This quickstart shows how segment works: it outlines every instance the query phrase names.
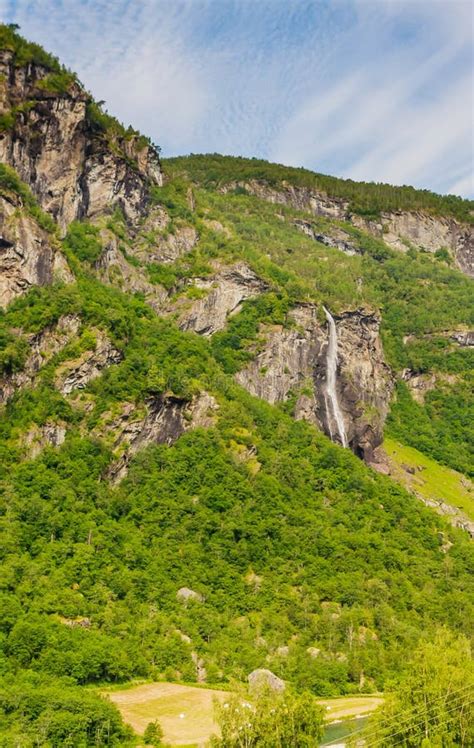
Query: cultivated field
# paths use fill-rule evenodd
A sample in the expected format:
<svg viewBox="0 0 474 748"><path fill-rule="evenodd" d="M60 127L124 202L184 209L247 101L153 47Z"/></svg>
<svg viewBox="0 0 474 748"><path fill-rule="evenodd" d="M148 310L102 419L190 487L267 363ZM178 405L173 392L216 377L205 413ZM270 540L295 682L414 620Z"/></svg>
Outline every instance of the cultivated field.
<svg viewBox="0 0 474 748"><path fill-rule="evenodd" d="M120 691L110 691L105 694L117 705L124 719L139 734L143 734L148 723L157 719L163 728L165 741L175 746L203 746L213 733L217 732L217 727L213 719L213 703L216 698L222 700L229 696L228 692L204 688L168 683L151 683L136 686ZM382 701L381 696L352 696L333 699L325 699L318 702L326 709L328 721L366 714L375 709Z"/></svg>

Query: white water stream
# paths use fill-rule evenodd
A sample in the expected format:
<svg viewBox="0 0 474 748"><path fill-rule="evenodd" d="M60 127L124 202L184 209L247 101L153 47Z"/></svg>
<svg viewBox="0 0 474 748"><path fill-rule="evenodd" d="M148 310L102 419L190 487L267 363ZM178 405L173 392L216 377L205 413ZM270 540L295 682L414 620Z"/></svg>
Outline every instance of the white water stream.
<svg viewBox="0 0 474 748"><path fill-rule="evenodd" d="M338 398L336 386L337 370L337 332L335 323L333 318L329 311L323 306L324 311L328 322L329 330L329 336L327 354L327 367L326 382L327 394L332 407L332 416L329 410L327 400L325 396L327 417L331 438L333 437L331 421L333 416L337 427L339 437L343 447L347 447L348 445L344 422Z"/></svg>

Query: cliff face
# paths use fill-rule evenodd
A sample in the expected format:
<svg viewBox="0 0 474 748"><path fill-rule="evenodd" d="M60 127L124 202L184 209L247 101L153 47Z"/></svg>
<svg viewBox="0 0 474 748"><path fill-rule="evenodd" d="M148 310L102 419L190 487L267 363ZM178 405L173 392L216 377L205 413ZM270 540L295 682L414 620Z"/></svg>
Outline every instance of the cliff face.
<svg viewBox="0 0 474 748"><path fill-rule="evenodd" d="M88 113L89 97L77 83L70 83L66 92L58 93L51 89L49 82L50 70L32 63L16 67L12 51L1 51L0 56L0 114L11 116L11 125L0 133L0 160L12 166L30 187L44 210L57 220L63 231L72 220L85 217L92 218L114 206L120 207L130 222L136 221L146 210L149 186L162 183L162 173L157 155L149 145L141 143L136 136L114 136L113 143L109 142L107 134L94 125Z"/></svg>
<svg viewBox="0 0 474 748"><path fill-rule="evenodd" d="M53 280L72 281L72 276L65 260L59 249L58 244L50 234L40 226L33 216L22 210L22 204L20 199L14 192L0 196L0 307L6 307L13 299L27 291L33 285L49 285Z"/></svg>
<svg viewBox="0 0 474 748"><path fill-rule="evenodd" d="M412 245L416 248L433 253L446 248L458 269L470 276L474 276L474 226L462 223L453 218L437 216L421 212L390 212L382 213L379 221L372 221L350 212L349 202L339 198L334 198L306 187L299 187L283 183L277 187L253 179L243 182L232 182L221 189L225 192L229 192L240 186L251 194L275 204L285 204L314 215L349 222L382 240L389 246L396 250L405 251ZM298 228L306 233L304 225L299 222ZM329 246L338 246L337 241Z"/></svg>
<svg viewBox="0 0 474 748"><path fill-rule="evenodd" d="M262 331L265 338L265 344L254 360L243 370L235 378L252 393L272 403L282 402L292 395L296 397L294 412L296 418L302 418L315 424L334 440L339 440L333 429L327 385L328 368L327 364L328 326L319 322L316 306L309 304L296 306L289 315L292 326L268 328ZM393 387L393 377L385 363L379 333L380 320L376 314L362 310L344 312L335 319L338 343L337 392L349 445L354 452L369 462L373 459L373 451L382 441L384 424Z"/></svg>

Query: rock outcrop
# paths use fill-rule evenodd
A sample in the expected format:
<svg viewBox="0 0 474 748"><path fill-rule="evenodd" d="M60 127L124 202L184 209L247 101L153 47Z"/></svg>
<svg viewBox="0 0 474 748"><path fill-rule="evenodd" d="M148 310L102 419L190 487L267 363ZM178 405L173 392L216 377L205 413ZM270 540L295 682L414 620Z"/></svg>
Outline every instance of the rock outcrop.
<svg viewBox="0 0 474 748"><path fill-rule="evenodd" d="M421 212L398 212L382 213L380 221L375 222L356 216L351 216L352 223L379 238L392 248L404 252L411 246L432 253L445 249L450 254L458 268L467 275L474 276L474 226L461 223L453 218L437 216Z"/></svg>
<svg viewBox="0 0 474 748"><path fill-rule="evenodd" d="M192 279L191 283L195 287L203 291L205 295L191 304L190 308L184 309L179 316L181 330L191 330L202 335L209 336L225 327L229 316L241 310L241 303L245 300L256 296L267 288L267 284L263 281L244 263L238 263L232 266L219 269L210 277Z"/></svg>
<svg viewBox="0 0 474 748"><path fill-rule="evenodd" d="M121 290L132 293L141 293L148 304L158 312L164 305L168 297L166 290L162 287L152 283L146 279L146 270L142 268L137 268L128 261L120 249L117 237L111 232L105 229L101 233L101 238L104 248L101 255L96 263L95 268L98 276L102 281L111 285L118 286Z"/></svg>
<svg viewBox="0 0 474 748"><path fill-rule="evenodd" d="M260 180L252 179L244 182L232 182L220 188L224 192L230 192L239 187L244 189L251 194L275 204L284 204L315 215L349 222L382 240L389 246L396 250L405 251L411 246L430 252L446 249L452 257L456 266L467 275L474 276L474 225L459 222L455 218L438 216L420 211L395 211L382 213L378 222L369 220L364 217L351 213L349 202L340 198L331 197L323 192L307 187L297 187L284 181L278 186L270 185Z"/></svg>
<svg viewBox="0 0 474 748"><path fill-rule="evenodd" d="M350 235L346 232L336 226L331 227L330 233L322 233L309 221L298 219L294 221L294 226L310 238L326 246L338 249L350 256L361 253L355 243L350 240Z"/></svg>
<svg viewBox="0 0 474 748"><path fill-rule="evenodd" d="M212 395L202 392L190 401L171 395L163 395L149 400L145 405L145 414L140 413L132 403L125 403L121 414L107 423L101 435L108 432L112 440L112 447L115 452L121 452L121 456L113 463L108 472L108 477L115 482L120 481L127 473L130 460L141 449L150 444L172 444L186 431L200 426L207 429L214 424L217 404Z"/></svg>
<svg viewBox="0 0 474 748"><path fill-rule="evenodd" d="M77 82L71 82L65 91L59 94L49 83L50 70L34 63L17 66L12 51L4 50L0 54L0 114L12 114L13 126L0 132L0 160L12 166L30 187L44 210L51 214L64 230L72 220L87 217L92 218L116 206L121 208L129 222L135 222L146 211L150 184L162 185L162 173L158 157L154 149L134 135L108 133L107 128L94 120L90 113L90 97Z"/></svg>
<svg viewBox="0 0 474 748"><path fill-rule="evenodd" d="M251 672L248 677L249 685L250 690L255 692L261 689L268 689L277 692L283 692L285 689L285 682L268 669L260 668L262 669L257 669Z"/></svg>
<svg viewBox="0 0 474 748"><path fill-rule="evenodd" d="M300 304L289 313L289 327L264 327L261 332L266 341L253 361L236 375L236 380L253 394L273 403L285 401L291 394L296 395L294 416L317 424L325 433L334 438L327 394L327 361L328 331L326 323L320 323L316 306L311 304ZM337 390L348 442L353 451L367 461L371 460L373 450L382 440L382 431L393 387L393 378L384 360L379 331L380 320L376 314L362 309L335 315L338 338L338 361Z"/></svg>
<svg viewBox="0 0 474 748"><path fill-rule="evenodd" d="M6 403L17 390L33 385L40 369L70 342L78 333L81 326L81 319L75 315L64 315L58 321L56 325L46 328L39 333L26 336L30 352L21 371L16 372L0 380L0 403Z"/></svg>
<svg viewBox="0 0 474 748"><path fill-rule="evenodd" d="M58 248L56 240L45 230L39 226L35 218L24 209L19 196L13 193L0 195L0 307L6 307L14 298L25 293L33 285L49 285L55 280L66 282L71 282L73 278L66 261Z"/></svg>
<svg viewBox="0 0 474 748"><path fill-rule="evenodd" d="M90 382L101 374L102 370L111 365L119 362L122 358L122 353L115 349L107 336L101 330L94 330L96 337L96 345L94 351L85 351L80 358L74 361L67 361L59 367L56 376L56 385L62 394L67 395L71 394L75 389L84 389Z"/></svg>
<svg viewBox="0 0 474 748"><path fill-rule="evenodd" d="M58 447L63 443L66 437L67 427L64 422L59 422L49 421L41 426L33 425L23 437L22 442L25 448L27 459L33 459L39 455L46 446Z"/></svg>

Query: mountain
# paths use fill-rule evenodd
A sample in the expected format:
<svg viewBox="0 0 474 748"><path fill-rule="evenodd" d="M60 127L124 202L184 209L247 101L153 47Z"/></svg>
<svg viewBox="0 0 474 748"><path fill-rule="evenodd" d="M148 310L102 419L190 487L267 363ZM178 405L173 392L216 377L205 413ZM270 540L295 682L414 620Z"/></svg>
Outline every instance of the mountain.
<svg viewBox="0 0 474 748"><path fill-rule="evenodd" d="M408 654L441 625L466 634L473 619L472 558L472 303L473 203L407 187L356 183L254 160L208 155L162 160L149 139L115 121L54 58L4 25L0 34L0 303L1 488L3 540L1 733L4 745L120 745L132 739L113 707L85 685L125 681L134 677L224 683L264 666L301 689L323 696L379 690L402 673ZM449 494L429 480L433 474L450 477Z"/></svg>

